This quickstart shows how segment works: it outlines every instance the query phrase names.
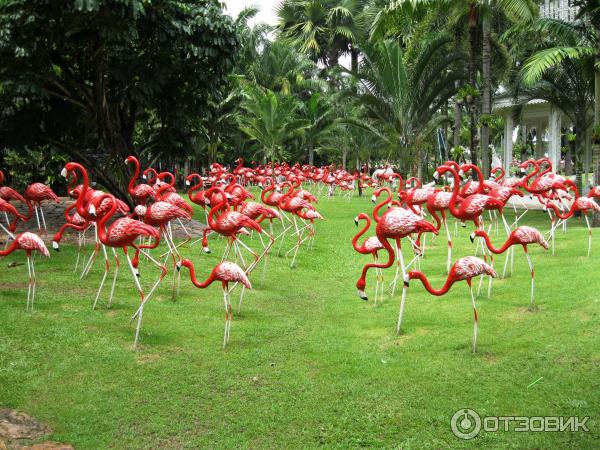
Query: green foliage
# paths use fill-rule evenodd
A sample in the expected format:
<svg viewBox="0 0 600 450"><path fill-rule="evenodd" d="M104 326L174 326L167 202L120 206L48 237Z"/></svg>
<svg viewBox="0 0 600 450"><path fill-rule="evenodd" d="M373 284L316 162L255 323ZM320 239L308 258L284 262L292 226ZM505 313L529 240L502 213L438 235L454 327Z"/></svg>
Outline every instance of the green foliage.
<svg viewBox="0 0 600 450"><path fill-rule="evenodd" d="M4 159L11 181L10 186L22 193L28 185L34 182L41 182L52 187L58 193L64 190L64 178L60 176L60 172L68 160L66 155L49 148L34 150L27 148L21 151L7 150Z"/></svg>
<svg viewBox="0 0 600 450"><path fill-rule="evenodd" d="M125 198L124 183L129 176L123 162L128 153L144 153L148 159L184 152L202 132L196 116L222 97L221 89L234 65L238 40L232 20L224 15L218 0L182 1L169 0L75 1L15 0L0 3L0 138L4 145L14 149L51 145L87 165L102 184Z"/></svg>
<svg viewBox="0 0 600 450"><path fill-rule="evenodd" d="M259 152L266 160L273 162L286 159L288 155L284 146L284 142L291 137L299 134L309 125L306 120L299 119L296 114L301 104L292 96L275 93L271 90L251 87L244 91L245 99L241 105L244 112L238 117L240 130L244 132L249 138L255 141L260 145Z"/></svg>

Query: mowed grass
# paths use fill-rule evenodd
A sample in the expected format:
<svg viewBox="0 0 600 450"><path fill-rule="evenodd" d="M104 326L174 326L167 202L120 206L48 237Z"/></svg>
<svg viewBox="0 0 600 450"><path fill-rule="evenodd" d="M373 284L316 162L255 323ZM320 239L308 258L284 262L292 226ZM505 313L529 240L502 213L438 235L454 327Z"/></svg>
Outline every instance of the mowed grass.
<svg viewBox="0 0 600 450"><path fill-rule="evenodd" d="M528 311L530 278L522 250L516 249L514 275L494 282L492 298L478 298L480 324L479 353L471 354L472 314L467 285L461 282L442 298L431 296L414 280L409 289L402 336L394 334L401 291L376 307L357 298L355 284L362 267L371 258L354 253L350 241L357 230L352 219L361 211L371 213L370 192L365 198L321 200L317 206L326 220L318 223L314 250L300 250L296 269L290 269L283 258L271 257L263 280L262 264L250 276L255 289L245 295L242 314L235 314L228 348L222 349L224 307L219 283L201 291L190 284L187 271L182 271L181 292L176 302L171 301L171 273L146 307L139 351L132 351L133 331L129 318L139 303L129 272L122 265L112 309L106 309L107 287L96 311L90 308L103 269L97 264L88 278L80 281L73 273L75 247L65 246L48 260L36 259L39 284L34 313L25 311L26 265L8 269L10 261L25 262L22 254L1 259L0 286L0 405L25 411L50 425L54 431L50 438L83 449L118 448L346 448L369 447L402 448L597 448L600 411L600 276L600 236L595 236L591 258L586 257L587 233L580 221L571 220L567 234L558 231L555 257L539 248L530 248L536 271L537 311ZM456 409L470 407L483 416L590 416L588 433L556 433L482 432L474 441L461 441L451 433L450 420ZM442 233L429 247L421 267L438 287L445 278L446 243ZM199 245L182 251L194 261L202 280L220 258L225 240L211 239L212 255L201 254ZM454 259L474 253L469 224L455 239ZM549 219L540 212L529 212L522 222L547 231ZM148 288L157 275L156 269L141 260L142 283ZM375 273L369 272L367 291L372 297ZM385 272L388 284L394 268ZM237 290L231 298L237 308ZM245 239L255 247L259 241Z"/></svg>

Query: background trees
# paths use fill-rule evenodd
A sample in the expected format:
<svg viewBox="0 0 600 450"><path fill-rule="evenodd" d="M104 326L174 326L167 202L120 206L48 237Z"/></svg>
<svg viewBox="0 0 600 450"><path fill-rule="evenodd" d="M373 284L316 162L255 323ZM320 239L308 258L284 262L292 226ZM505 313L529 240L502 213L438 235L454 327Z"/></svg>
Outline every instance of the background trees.
<svg viewBox="0 0 600 450"><path fill-rule="evenodd" d="M224 95L221 90L235 61L238 40L232 19L224 15L217 0L187 1L162 0L150 2L139 0L105 1L70 1L16 0L0 4L0 138L4 146L14 149L51 145L85 164L92 170L93 177L113 191L125 197L124 181L128 176L123 161L129 153L143 153L155 159L167 154L186 152L199 132L198 113L211 108L211 102L218 102Z"/></svg>
<svg viewBox="0 0 600 450"><path fill-rule="evenodd" d="M423 175L448 154L489 166L487 143L498 146L502 119L491 114L494 95L499 91L548 99L563 109L576 124L573 143L576 169L586 129L596 137L595 156L596 172L600 155L600 16L598 0L578 0L581 22L570 23L538 18L539 1L523 0L282 0L277 9L278 26L249 25L258 9L249 6L235 19L224 16L217 0L172 0L70 1L17 0L0 3L0 133L3 149L20 155L43 149L81 160L93 169L93 177L113 191L119 191L126 176L121 160L127 153L139 153L146 162L192 160L199 170L215 160L228 164L239 156L320 164L332 162L355 166L362 162L395 164L412 175Z"/></svg>

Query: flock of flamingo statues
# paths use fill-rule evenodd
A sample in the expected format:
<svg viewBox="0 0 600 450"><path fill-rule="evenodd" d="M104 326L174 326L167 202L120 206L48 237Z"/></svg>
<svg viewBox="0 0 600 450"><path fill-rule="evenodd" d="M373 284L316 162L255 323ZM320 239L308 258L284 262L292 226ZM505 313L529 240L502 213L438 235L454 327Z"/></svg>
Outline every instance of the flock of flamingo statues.
<svg viewBox="0 0 600 450"><path fill-rule="evenodd" d="M251 289L250 274L264 258L265 264L275 242L279 241L280 254L287 234L294 233L294 244L284 255L291 258L290 267L294 267L299 250L307 241L311 246L315 235L315 220L323 219L315 207L318 197L300 187L308 178L318 190L323 190L322 184L333 183L342 190L348 190L351 175L344 171L296 165L256 166L251 169L243 166L243 160L238 160L236 168L230 172L217 163L213 164L208 177L192 174L186 178L189 201L202 207L206 224L201 237L190 243L192 237L184 224L192 219L194 208L174 190L175 176L168 172L158 172L151 167L141 172L139 161L132 155L124 163L133 166L133 174L128 185L128 192L135 205L131 211L127 203L106 192L91 188L88 172L84 166L75 162L66 163L61 175L68 181L67 193L75 202L65 208L65 222L53 237L51 246L58 251L65 231L72 230L78 233L78 249L75 272L81 260L81 279L87 275L101 253L104 259L104 271L91 307L96 308L111 269L110 252L114 261L112 282L108 296L108 308L112 304L120 263L117 249L122 250L141 302L131 320L136 320L134 347L138 344L144 308L171 268L173 275L172 296L177 298L182 267L189 270L190 280L197 288L205 288L216 281L220 281L224 294L225 316L224 346L228 343L233 315L230 294L237 285L241 285L240 309L245 289ZM6 225L0 224L10 243L0 253L3 257L17 250L26 251L29 276L27 307L33 309L36 285L33 251L49 257L45 243L38 234L26 232L14 236L18 224L32 218L35 210L39 234L47 234L42 202L49 200L59 202L59 197L48 187L38 182L27 187L24 197L8 186L0 186L0 212L4 212ZM221 262L214 267L203 282L196 278L196 268L190 259L183 259L178 249L187 242L191 246L201 241L203 251L209 254L208 236L213 233L228 239ZM158 270L158 276L149 289L142 288L139 266L142 259ZM94 248L86 262L85 255L85 232L91 229L94 234ZM187 236L183 243L175 244L172 223L179 223ZM249 184L260 186L262 203L249 201L255 197L247 188ZM241 239L253 233L259 237L260 249ZM27 205L28 215L23 215L13 205L13 201ZM157 248L163 241L168 250L159 256ZM0 184L4 183L4 175L0 170ZM269 224L269 230L262 228L266 220ZM140 175L146 182L139 183Z"/></svg>
<svg viewBox="0 0 600 450"><path fill-rule="evenodd" d="M361 213L355 219L356 226L363 220L365 224L351 241L356 252L373 257L373 261L365 265L356 285L360 299L367 300L366 289L367 272L372 268L376 271L375 304L384 297L384 269L397 265L389 287L393 296L399 280L403 286L397 328L400 332L410 280L420 280L427 291L436 296L444 295L458 281L467 281L474 315L473 352L477 347L478 320L475 299L480 293L484 277L488 277L488 297L491 293L493 278L497 277L493 255L506 253L503 277L510 265L512 271L514 246L522 245L531 274L530 308L534 306L534 269L527 245L537 244L548 250L547 240L537 229L518 224L527 210L522 196L537 197L552 221L548 234L554 254L554 231L577 212L583 213L589 232L587 255L591 252L591 229L587 213L600 210L593 198L600 198L600 187L595 187L583 198L570 179L554 174L548 158L521 163L522 178L506 178L502 168L494 168L490 180L484 180L480 167L448 161L435 170L434 179L446 181L441 189L434 182L424 185L416 177L406 180L389 169L376 170L372 176L331 166L274 164L245 166L242 158L231 171L216 163L212 164L207 177L194 173L185 178L189 201L202 209L205 227L195 241L185 225L193 218L194 208L175 191L175 175L147 167L143 172L137 159L132 155L123 162L134 169L127 189L135 208L106 192L91 188L88 170L76 161L67 163L61 173L68 182L67 193L74 201L64 211L65 222L53 237L51 246L58 251L65 231L77 232L78 249L74 271L81 270L80 279L86 277L100 254L104 260L104 270L91 307L96 308L111 270L111 252L114 265L107 305L111 307L120 264L118 249L122 250L140 299L139 305L131 320L136 320L134 349L138 344L144 308L171 268L173 300L178 296L182 268L187 268L193 286L203 289L218 280L222 284L225 313L223 347L228 344L233 314L230 294L237 285L241 285L238 311L241 307L245 289L252 289L250 275L262 260L265 266L275 244L279 241L277 253L281 255L286 236L293 234L295 244L284 253L294 268L301 245L312 246L315 234L315 220L323 219L315 207L321 194L332 196L336 188L349 200L356 188L373 188L372 200L376 205L371 214ZM4 184L4 175L0 170L0 210L6 221L0 225L9 242L0 257L21 249L27 254L28 276L27 309L33 309L37 280L32 252L50 256L43 240L38 234L27 232L15 235L18 225L35 217L39 234L48 235L42 201L61 201L49 187L39 183L30 184L22 195ZM426 251L428 234L438 235L443 225L447 241L446 282L436 290L422 271L408 269L419 266ZM203 281L198 281L194 264L180 255L179 247L200 244L202 253L211 253L208 238L213 233L227 240L221 260ZM475 225L469 239L477 243L474 256L461 257L452 265L452 235L448 221L452 215L464 228L469 221ZM148 290L140 282L140 260L159 271L157 277ZM524 206L524 212L518 216L514 200L515 220L510 225L502 212L512 197ZM492 244L490 234L499 228L500 219L507 238L498 248ZM178 224L186 236L183 242L175 243L173 224ZM93 229L94 245L89 258L86 249L86 233ZM254 195L247 189L251 184L261 188L260 202L254 201ZM358 244L371 227L371 216L375 224L375 234ZM411 259L406 262L402 249L403 240L409 246ZM22 215L12 202L25 204L28 212ZM481 275L476 295L473 291L472 279ZM167 251L159 255L158 245L165 242ZM379 252L387 252L387 261L380 262ZM483 221L487 210L489 220L487 231ZM244 236L259 237L251 244ZM392 193L396 185L398 199Z"/></svg>
<svg viewBox="0 0 600 450"><path fill-rule="evenodd" d="M484 277L489 277L488 298L491 292L492 279L497 277L493 255L506 253L503 277L510 259L511 271L514 246L523 247L531 275L530 308L534 308L534 267L528 251L528 245L536 244L545 249L549 248L546 237L535 228L517 224L524 215L515 215L515 221L510 225L502 212L512 196L526 206L521 197L529 195L538 199L550 217L551 227L548 233L554 250L554 233L557 227L563 224L578 211L584 215L588 230L587 256L591 251L591 229L587 213L600 210L593 197L600 198L600 187L592 188L586 197L581 196L572 180L553 173L550 161L546 158L524 161L520 166L523 178L506 178L503 168L494 168L490 180L484 180L480 169L471 163L462 165L448 160L433 173L436 180L443 178L450 182L443 188L436 188L434 183L422 186L419 180L409 179L404 183L401 176L395 173L389 174L386 180L390 185L380 187L374 191L373 202L384 192L386 197L374 207L371 215L376 223L374 236L369 237L359 246L358 241L370 228L371 220L367 213L358 214L354 222L365 220L365 225L352 240L355 251L372 256L375 261L365 265L356 285L360 299L366 300L366 277L370 269L376 270L375 305L384 292L383 270L397 264L396 273L389 287L393 295L398 278L402 276L403 288L396 330L400 334L410 280L419 280L428 292L437 296L445 295L456 282L465 281L469 287L474 319L472 350L477 350L478 317L471 279L481 276L477 293L478 297ZM446 269L448 276L442 287L436 290L422 271L408 269L418 265L425 252L427 233L438 234L443 224L446 233L448 246ZM478 239L475 255L461 258L452 264L452 241L447 219L450 214L463 226L472 221L475 229L470 236L471 243ZM490 240L490 232L497 226L500 215L507 240L498 248ZM401 246L403 238L410 243L414 258L406 265ZM393 199L391 185L399 180L398 199ZM383 251L388 253L387 262L379 262L378 253ZM487 232L483 221L486 210L490 220ZM476 172L478 181L465 178L469 172ZM387 211L380 215L380 210L385 207ZM476 257L480 251L483 258ZM427 220L426 211L432 220Z"/></svg>

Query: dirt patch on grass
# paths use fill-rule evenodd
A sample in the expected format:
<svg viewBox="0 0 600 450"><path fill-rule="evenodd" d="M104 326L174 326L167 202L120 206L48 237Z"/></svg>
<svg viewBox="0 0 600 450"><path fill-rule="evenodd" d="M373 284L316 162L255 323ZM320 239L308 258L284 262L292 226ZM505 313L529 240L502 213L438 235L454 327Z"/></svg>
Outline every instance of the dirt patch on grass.
<svg viewBox="0 0 600 450"><path fill-rule="evenodd" d="M3 283L1 284L0 285L0 289L20 289L27 288L28 285L24 283Z"/></svg>
<svg viewBox="0 0 600 450"><path fill-rule="evenodd" d="M139 355L137 358L138 363L142 364L146 364L155 362L161 360L162 358L159 354L153 353L155 354L147 354Z"/></svg>

